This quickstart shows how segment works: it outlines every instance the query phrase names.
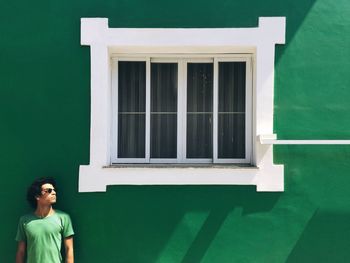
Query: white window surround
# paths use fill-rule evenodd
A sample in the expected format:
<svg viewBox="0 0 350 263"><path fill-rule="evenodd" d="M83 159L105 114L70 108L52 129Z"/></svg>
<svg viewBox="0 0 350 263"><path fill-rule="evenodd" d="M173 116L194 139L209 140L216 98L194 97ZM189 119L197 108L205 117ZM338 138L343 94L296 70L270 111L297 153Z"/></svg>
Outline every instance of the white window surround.
<svg viewBox="0 0 350 263"><path fill-rule="evenodd" d="M284 172L283 165L273 165L273 144L262 144L258 136L273 133L274 60L276 44L285 44L285 17L259 17L259 27L251 28L189 29L146 29L124 28L108 28L108 18L81 18L81 44L90 46L91 52L91 117L90 140L90 165L80 165L79 176L79 192L91 192L106 191L107 185L234 185L256 185L257 191L284 191ZM111 57L126 54L230 54L245 53L252 54L254 58L253 99L253 133L252 167L243 167L230 165L194 166L160 165L131 165L111 166L111 158L110 154L111 144Z"/></svg>

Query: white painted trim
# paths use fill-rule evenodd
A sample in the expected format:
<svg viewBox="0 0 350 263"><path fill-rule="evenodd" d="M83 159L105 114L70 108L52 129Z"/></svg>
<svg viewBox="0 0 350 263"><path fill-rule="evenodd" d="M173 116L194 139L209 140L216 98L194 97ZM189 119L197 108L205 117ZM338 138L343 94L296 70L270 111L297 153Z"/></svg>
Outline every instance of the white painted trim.
<svg viewBox="0 0 350 263"><path fill-rule="evenodd" d="M118 164L135 163L147 163L148 161L146 157L144 158L117 158L111 163L114 164Z"/></svg>
<svg viewBox="0 0 350 263"><path fill-rule="evenodd" d="M215 147L216 147L214 157L214 163L251 163L252 147L252 112L253 112L252 105L253 98L252 91L253 81L252 62L253 56L250 54L243 56L241 55L234 58L224 57L220 57L215 60L217 72L219 68L218 62L246 62L246 84L245 88L246 96L245 106L246 104L245 113L245 158L241 159L233 158L218 158L218 150L217 141ZM217 138L218 131L218 114L218 110L214 115L217 119L213 121L216 129L215 133L216 133L213 137L214 139ZM214 86L214 94L216 95L218 101L219 91L219 85L217 78L215 83L217 87ZM218 109L218 105L216 105L216 111Z"/></svg>
<svg viewBox="0 0 350 263"><path fill-rule="evenodd" d="M184 64L181 60L178 63L178 96L177 101L178 105L177 110L177 158L180 163L184 160L185 156L184 157L185 147L186 147L184 137L187 134L184 134L185 128L184 126L186 125L185 121L185 117L183 115L183 111L179 110L186 108L186 90L182 87L184 87Z"/></svg>
<svg viewBox="0 0 350 263"><path fill-rule="evenodd" d="M178 160L175 158L151 158L150 161L151 165L152 163L155 164L161 164L174 163L178 163ZM149 164L144 164L147 165Z"/></svg>
<svg viewBox="0 0 350 263"><path fill-rule="evenodd" d="M211 58L216 56L214 55L211 57L206 56L208 57L189 58L184 58L184 60L186 64L191 63L213 63L214 59L213 58Z"/></svg>
<svg viewBox="0 0 350 263"><path fill-rule="evenodd" d="M277 140L275 134L271 134L273 135L260 135L259 138L261 144L268 145L273 145L277 144L282 145L350 145L350 140Z"/></svg>
<svg viewBox="0 0 350 263"><path fill-rule="evenodd" d="M111 57L111 102L112 106L111 123L111 139L110 137L111 146L110 163L142 163L149 162L150 156L149 152L150 146L149 137L146 132L149 132L150 114L150 77L148 71L150 70L149 65L149 57L134 57L130 59L123 57ZM118 106L119 101L118 100L118 62L121 61L146 62L146 103L145 126L146 130L145 135L145 158L118 158L117 153L118 155L118 115L119 111Z"/></svg>
<svg viewBox="0 0 350 263"><path fill-rule="evenodd" d="M182 117L183 122L182 123L182 129L181 133L182 137L181 136L182 144L182 158L181 162L185 162L187 158L187 75L188 71L187 68L187 64L185 61L181 61L182 69L182 81L181 79L182 84L183 94L182 93L183 97L182 111L180 110Z"/></svg>
<svg viewBox="0 0 350 263"><path fill-rule="evenodd" d="M252 125L253 117L252 119L253 112L253 108L252 103L253 99L253 95L252 91L253 87L253 76L252 57L249 58L251 59L247 59L246 64L246 90L245 88L246 94L246 101L245 106L246 104L245 114L246 120L245 118L246 144L246 150L245 148L246 154L246 158L245 158L247 162L251 162L252 150L253 145L252 140Z"/></svg>
<svg viewBox="0 0 350 263"><path fill-rule="evenodd" d="M274 56L274 48L276 44L284 44L285 38L285 17L259 17L259 27L250 28L172 29L146 29L108 28L108 18L81 18L81 44L90 46L91 54L91 117L90 140L90 165L80 165L79 176L79 192L85 192L106 191L106 185L123 184L223 184L256 185L257 191L283 191L284 187L283 170L283 165L273 165L273 145L263 145L257 138L253 142L253 164L258 168L250 169L228 169L200 168L196 167L185 169L157 168L102 168L110 165L111 131L113 126L111 115L111 70L109 62L112 54L148 54L152 53L163 54L190 54L193 58L195 54L225 54L250 53L254 54L256 59L254 75L253 135L273 133Z"/></svg>
<svg viewBox="0 0 350 263"><path fill-rule="evenodd" d="M177 58L172 58L159 56L156 54L152 55L149 55L150 59L151 59L151 63L178 63L179 61L179 59Z"/></svg>
<svg viewBox="0 0 350 263"><path fill-rule="evenodd" d="M187 155L187 118L188 114L187 109L187 87L188 89L187 83L188 77L187 79L188 73L188 64L191 63L209 63L213 64L213 79L214 77L214 58L185 58L187 59L183 59L184 68L185 72L184 77L184 83L186 98L185 96L184 104L186 104L186 107L184 107L183 115L184 117L185 123L184 127L186 128L183 130L184 138L184 151L184 158L183 163L211 163L213 162L213 158L188 158ZM217 142L213 141L213 145Z"/></svg>
<svg viewBox="0 0 350 263"><path fill-rule="evenodd" d="M145 135L145 156L146 162L150 162L150 133L151 125L150 127L151 119L151 62L149 56L146 60L146 117L145 122L146 120L145 130L146 128Z"/></svg>
<svg viewBox="0 0 350 263"><path fill-rule="evenodd" d="M118 57L112 57L112 60L122 61L131 62L145 62L147 63L148 56L146 56L142 57L138 55L137 57L124 57L126 56Z"/></svg>
<svg viewBox="0 0 350 263"><path fill-rule="evenodd" d="M110 54L112 59L117 59L121 61L144 61L145 57L150 57L152 62L178 62L183 59L188 60L192 60L190 61L196 62L196 60L201 61L204 63L208 63L213 62L212 58L217 57L221 59L226 59L227 57L229 61L232 59L245 59L256 51L253 50L248 53L246 49L245 52L237 53L231 53L227 53L223 54L220 52L214 53L192 54L188 54L187 52L181 53L170 53L172 54L164 53L143 53L141 54L137 53L133 54L127 53L114 53Z"/></svg>
<svg viewBox="0 0 350 263"><path fill-rule="evenodd" d="M218 58L216 57L214 58L213 73L213 136L212 141L213 139L213 160L214 164L219 162L218 155L218 110L219 90L219 84L218 86L219 79Z"/></svg>
<svg viewBox="0 0 350 263"><path fill-rule="evenodd" d="M110 163L114 163L117 158L118 146L118 94L117 90L118 84L118 60L115 59L111 59L111 65L112 69L111 78L111 95L112 113L111 117L112 117L111 123L112 127L111 134L111 146L112 144L111 150Z"/></svg>
<svg viewBox="0 0 350 263"><path fill-rule="evenodd" d="M109 185L198 185L198 179L202 185L257 185L257 178L256 174L260 171L256 167L242 168L151 168L128 167L118 168L113 167L109 168L101 168L97 169L93 167L81 166L79 171L86 176L86 181L90 184L94 183L93 189L87 185L80 185L80 192L101 191L106 191L106 186ZM101 179L97 182L93 179L98 174ZM215 174L215 177L210 175Z"/></svg>

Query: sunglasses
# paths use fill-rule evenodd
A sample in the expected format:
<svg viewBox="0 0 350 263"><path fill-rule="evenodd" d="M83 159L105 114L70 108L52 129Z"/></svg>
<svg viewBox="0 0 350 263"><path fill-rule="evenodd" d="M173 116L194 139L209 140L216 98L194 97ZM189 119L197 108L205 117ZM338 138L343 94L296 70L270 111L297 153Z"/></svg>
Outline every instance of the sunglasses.
<svg viewBox="0 0 350 263"><path fill-rule="evenodd" d="M41 190L46 193L50 193L48 194L52 193L52 191L58 192L57 191L57 189L53 188L48 188Z"/></svg>

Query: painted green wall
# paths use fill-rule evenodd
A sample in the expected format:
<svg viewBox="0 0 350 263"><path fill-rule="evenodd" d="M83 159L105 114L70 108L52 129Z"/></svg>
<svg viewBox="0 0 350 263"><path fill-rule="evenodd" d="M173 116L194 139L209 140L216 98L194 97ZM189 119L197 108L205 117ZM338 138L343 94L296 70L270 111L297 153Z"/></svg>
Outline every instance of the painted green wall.
<svg viewBox="0 0 350 263"><path fill-rule="evenodd" d="M143 262L192 262L278 262L350 262L350 146L275 146L275 162L285 164L285 193L256 193L254 187L240 186L156 186L113 186L105 193L77 193L79 164L88 164L89 156L90 82L89 63L89 48L80 46L80 17L108 17L111 27L238 27L257 26L258 16L287 16L286 45L276 47L275 131L280 139L350 139L350 2L346 0L230 0L151 1L131 0L115 0L55 1L51 0L23 1L1 0L0 5L0 154L1 183L0 192L1 223L0 230L0 262L13 262L16 246L14 239L18 217L29 210L24 198L27 185L38 176L50 175L56 177L60 187L58 207L70 213L74 221L76 233L75 244L76 262Z"/></svg>

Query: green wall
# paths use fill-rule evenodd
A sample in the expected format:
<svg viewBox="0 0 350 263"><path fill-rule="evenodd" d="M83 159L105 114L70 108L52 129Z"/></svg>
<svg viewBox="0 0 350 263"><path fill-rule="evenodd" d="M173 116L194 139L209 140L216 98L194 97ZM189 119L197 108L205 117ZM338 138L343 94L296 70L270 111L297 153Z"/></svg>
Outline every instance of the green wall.
<svg viewBox="0 0 350 263"><path fill-rule="evenodd" d="M80 17L107 17L111 27L238 27L257 26L258 16L287 16L286 45L276 47L275 108L275 131L280 139L350 139L350 2L346 0L236 0L144 1L138 0L32 1L0 0L0 153L1 182L0 193L1 220L0 233L0 262L13 262L16 246L14 239L19 216L30 210L25 201L26 186L36 177L47 175L57 177L60 191L57 207L70 213L75 225L75 246L76 262L143 262L192 262L278 262L350 262L350 146L275 146L275 163L285 163L285 193L256 193L255 188L245 186L113 186L105 193L77 193L79 164L88 164L89 156L90 85L90 61L89 48L80 46Z"/></svg>

